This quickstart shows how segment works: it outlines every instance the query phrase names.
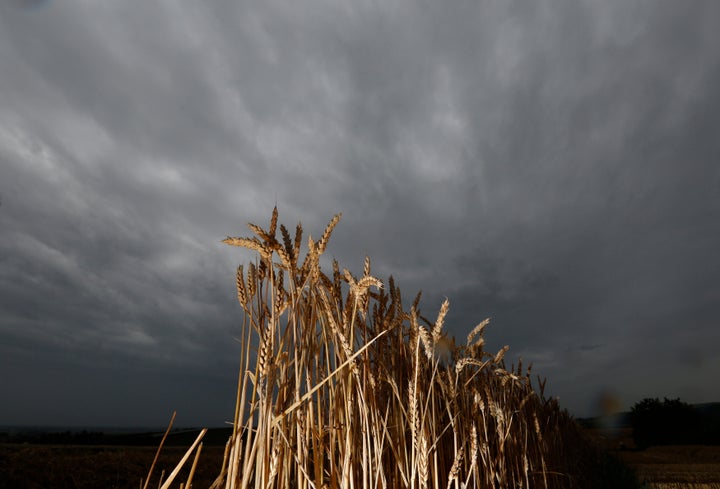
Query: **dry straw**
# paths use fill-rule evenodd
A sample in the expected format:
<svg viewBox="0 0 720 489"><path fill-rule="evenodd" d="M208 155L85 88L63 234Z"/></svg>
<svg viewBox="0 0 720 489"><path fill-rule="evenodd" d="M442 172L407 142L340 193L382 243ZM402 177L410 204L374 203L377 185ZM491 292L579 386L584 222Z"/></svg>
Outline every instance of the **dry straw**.
<svg viewBox="0 0 720 489"><path fill-rule="evenodd" d="M487 319L470 331L465 345L456 345L443 329L450 302L444 302L435 321L431 322L419 315L419 293L409 310L404 309L400 293L391 276L387 284L370 274L370 260L366 258L362 276L357 277L334 262L329 275L322 271L319 260L341 215L334 216L317 242L308 237L306 257L300 257L303 228L298 225L293 239L285 226L280 224L281 240L276 239L278 213L274 208L268 230L251 223L252 238L228 238L223 242L256 251L257 261L236 270L237 296L244 312L236 410L221 473L211 488L296 489L440 488L579 487L583 468L577 461L576 441L580 439L576 426L555 402L533 388L529 371L507 371L503 360L507 347L495 353L484 352L482 336Z"/></svg>

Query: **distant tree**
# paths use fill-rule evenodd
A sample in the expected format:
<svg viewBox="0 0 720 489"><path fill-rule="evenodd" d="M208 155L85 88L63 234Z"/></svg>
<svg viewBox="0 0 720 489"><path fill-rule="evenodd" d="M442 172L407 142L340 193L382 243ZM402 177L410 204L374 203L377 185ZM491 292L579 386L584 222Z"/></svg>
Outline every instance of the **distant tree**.
<svg viewBox="0 0 720 489"><path fill-rule="evenodd" d="M701 424L700 431L701 435L700 442L707 445L720 445L720 402L702 404L696 407L701 419Z"/></svg>
<svg viewBox="0 0 720 489"><path fill-rule="evenodd" d="M630 414L630 420L633 431L633 437L637 446L642 449L652 445L687 444L698 443L701 437L700 428L701 420L698 412L690 405L677 399L665 399L661 402L658 398L646 398L634 405Z"/></svg>

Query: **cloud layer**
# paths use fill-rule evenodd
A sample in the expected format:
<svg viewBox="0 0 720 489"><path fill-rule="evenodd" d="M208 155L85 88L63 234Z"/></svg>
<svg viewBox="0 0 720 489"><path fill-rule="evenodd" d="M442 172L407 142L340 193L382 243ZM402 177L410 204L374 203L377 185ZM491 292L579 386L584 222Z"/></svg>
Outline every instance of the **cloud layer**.
<svg viewBox="0 0 720 489"><path fill-rule="evenodd" d="M595 414L600 396L613 394L627 407L644 397L667 396L697 402L717 400L720 293L720 138L720 35L715 26L720 7L711 0L680 6L673 2L452 1L441 4L422 2L223 2L182 7L171 2L13 2L0 7L0 361L4 373L0 385L13 401L0 407L0 424L162 424L175 408L188 424L218 425L232 415L240 309L234 303L233 268L250 257L219 243L227 235L245 235L244 222L265 222L276 203L282 220L317 235L335 212L344 212L328 252L358 271L366 254L379 276L393 275L406 295L424 290L424 311L431 316L446 296L452 301L448 327L460 338L479 321L491 315L490 347L511 344L510 357L532 362L564 406L580 416Z"/></svg>

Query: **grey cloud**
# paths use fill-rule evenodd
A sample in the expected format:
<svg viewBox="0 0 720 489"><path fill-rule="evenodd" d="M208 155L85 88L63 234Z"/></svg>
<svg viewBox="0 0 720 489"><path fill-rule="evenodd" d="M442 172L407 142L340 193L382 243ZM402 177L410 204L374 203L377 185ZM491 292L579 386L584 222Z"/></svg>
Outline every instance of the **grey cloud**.
<svg viewBox="0 0 720 489"><path fill-rule="evenodd" d="M219 243L227 235L248 235L244 222L265 223L275 203L285 224L300 222L316 238L334 212L344 212L327 253L356 270L367 253L378 276L393 275L409 300L422 288L424 313L432 317L446 296L452 303L447 325L458 337L489 315L488 348L506 344L550 379L548 386L576 413L589 415L601 393L612 389L627 405L642 395L689 395L691 401L715 401L696 371L716 375L718 367L706 345L716 343L717 294L720 202L717 89L720 76L716 2L699 2L682 9L672 2L576 2L549 0L529 4L519 2L371 3L294 5L234 3L177 7L136 2L108 6L46 1L38 8L3 7L0 28L0 195L0 325L5 365L30 385L42 385L41 368L57 368L57 382L79 375L68 387L82 399L82 369L99 364L103 372L86 378L89 385L127 374L123 389L149 390L144 373L179 390L183 371L188 377L186 388L215 395L233 377L239 312L233 297L233 268L249 256ZM191 406L194 419L218 419L218 409ZM668 385L647 380L661 357ZM19 420L20 407L2 416Z"/></svg>

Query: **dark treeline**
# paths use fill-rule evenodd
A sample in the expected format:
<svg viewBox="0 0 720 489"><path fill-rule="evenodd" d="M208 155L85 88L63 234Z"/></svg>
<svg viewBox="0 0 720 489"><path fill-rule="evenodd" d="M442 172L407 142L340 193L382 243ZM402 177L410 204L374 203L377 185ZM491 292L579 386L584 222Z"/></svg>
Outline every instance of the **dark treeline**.
<svg viewBox="0 0 720 489"><path fill-rule="evenodd" d="M720 403L716 403L700 405L690 405L678 399L668 399L646 398L634 405L629 416L629 422L633 429L633 437L637 448L644 448L654 445L673 445L692 444L715 445L720 444Z"/></svg>
<svg viewBox="0 0 720 489"><path fill-rule="evenodd" d="M103 444L106 437L104 433L100 432L83 430L78 432L74 432L69 431L55 432L30 431L11 433L0 433L0 443L33 444L61 444L84 445L92 445Z"/></svg>
<svg viewBox="0 0 720 489"><path fill-rule="evenodd" d="M164 433L154 432L126 433L106 433L99 431L90 431L86 430L76 431L57 431L28 430L15 432L0 432L0 444L64 445L87 445L136 446L158 446ZM184 429L171 431L164 443L169 446L189 446L197 436L200 430ZM232 432L232 428L215 428L208 431L203 440L204 446L221 446L226 443Z"/></svg>

